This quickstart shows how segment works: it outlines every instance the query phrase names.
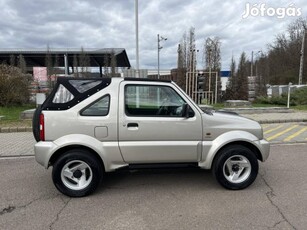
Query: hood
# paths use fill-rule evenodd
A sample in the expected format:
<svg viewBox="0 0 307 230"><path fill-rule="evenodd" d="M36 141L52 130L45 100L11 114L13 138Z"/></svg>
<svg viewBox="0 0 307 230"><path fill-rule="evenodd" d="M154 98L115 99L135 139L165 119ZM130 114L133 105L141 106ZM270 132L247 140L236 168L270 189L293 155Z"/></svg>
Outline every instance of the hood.
<svg viewBox="0 0 307 230"><path fill-rule="evenodd" d="M240 130L248 132L254 135L259 139L263 139L263 133L262 128L258 122L241 116L237 114L232 112L220 111L216 111L209 114L205 113L203 114L203 118L204 132L207 132L212 133L212 137L213 139L222 134L223 133L230 131L234 131L234 130L238 131Z"/></svg>

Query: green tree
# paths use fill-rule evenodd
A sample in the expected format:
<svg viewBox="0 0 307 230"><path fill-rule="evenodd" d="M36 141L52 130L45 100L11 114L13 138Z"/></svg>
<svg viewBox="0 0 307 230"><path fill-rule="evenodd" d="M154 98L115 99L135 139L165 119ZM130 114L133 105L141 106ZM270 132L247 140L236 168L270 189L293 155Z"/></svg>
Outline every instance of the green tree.
<svg viewBox="0 0 307 230"><path fill-rule="evenodd" d="M240 57L239 63L238 64L237 79L236 92L237 94L235 99L240 100L248 100L248 77L247 79L248 73L248 66L249 66L247 61L245 52L243 52Z"/></svg>
<svg viewBox="0 0 307 230"><path fill-rule="evenodd" d="M225 98L227 100L234 100L237 96L237 90L236 92L237 86L236 68L236 64L233 56L231 60L230 71L231 75L230 76L228 84L226 87L226 91L224 99Z"/></svg>

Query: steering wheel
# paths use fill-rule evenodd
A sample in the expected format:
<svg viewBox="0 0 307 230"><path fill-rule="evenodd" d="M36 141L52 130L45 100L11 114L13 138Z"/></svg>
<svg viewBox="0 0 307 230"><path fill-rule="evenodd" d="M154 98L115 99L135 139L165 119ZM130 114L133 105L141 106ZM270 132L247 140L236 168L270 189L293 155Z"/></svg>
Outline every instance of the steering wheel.
<svg viewBox="0 0 307 230"><path fill-rule="evenodd" d="M167 100L163 100L163 101L156 114L157 115L166 115L168 112L168 106L166 106L166 104Z"/></svg>

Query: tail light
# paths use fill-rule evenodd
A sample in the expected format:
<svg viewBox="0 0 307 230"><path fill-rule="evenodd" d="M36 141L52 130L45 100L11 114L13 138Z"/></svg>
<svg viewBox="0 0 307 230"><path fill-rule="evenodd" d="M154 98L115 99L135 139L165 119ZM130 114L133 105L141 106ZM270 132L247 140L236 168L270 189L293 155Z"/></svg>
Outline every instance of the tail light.
<svg viewBox="0 0 307 230"><path fill-rule="evenodd" d="M44 116L41 112L39 119L39 129L40 141L45 141L45 127L44 120Z"/></svg>

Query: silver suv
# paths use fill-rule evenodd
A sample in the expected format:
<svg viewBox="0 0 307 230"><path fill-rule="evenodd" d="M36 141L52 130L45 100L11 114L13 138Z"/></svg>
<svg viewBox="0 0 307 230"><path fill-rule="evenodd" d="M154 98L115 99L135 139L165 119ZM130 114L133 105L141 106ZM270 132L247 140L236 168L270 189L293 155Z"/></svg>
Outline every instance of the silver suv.
<svg viewBox="0 0 307 230"><path fill-rule="evenodd" d="M93 79L71 78L58 78L55 88L41 107L36 110L33 120L33 132L36 139L35 152L36 161L46 168L53 165L52 178L57 189L68 196L76 197L88 195L95 190L106 173L123 167L134 168L150 167L158 164L169 165L193 165L205 169L212 169L213 174L219 183L226 188L235 190L245 188L253 183L258 173L258 161L265 161L269 155L269 143L263 139L263 132L261 127L257 122L235 114L213 111L202 111L174 82L143 79L112 78Z"/></svg>

